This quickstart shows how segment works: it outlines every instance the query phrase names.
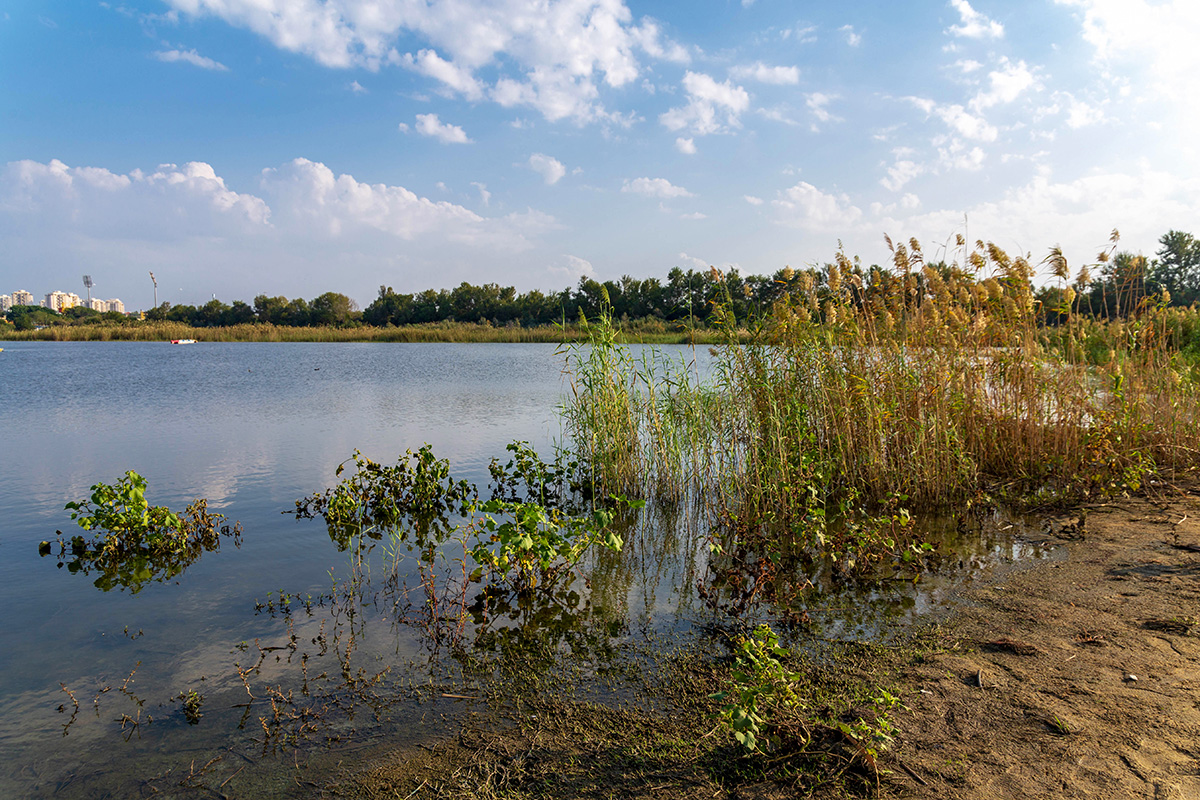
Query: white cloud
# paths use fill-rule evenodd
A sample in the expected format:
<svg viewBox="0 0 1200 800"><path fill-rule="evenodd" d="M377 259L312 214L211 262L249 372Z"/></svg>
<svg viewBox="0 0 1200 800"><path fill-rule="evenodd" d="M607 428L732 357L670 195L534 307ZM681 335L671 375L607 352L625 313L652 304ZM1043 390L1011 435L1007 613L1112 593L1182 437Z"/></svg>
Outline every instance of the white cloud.
<svg viewBox="0 0 1200 800"><path fill-rule="evenodd" d="M1089 126L1104 121L1105 117L1103 110L1071 96L1069 103L1066 124L1073 129L1077 129Z"/></svg>
<svg viewBox="0 0 1200 800"><path fill-rule="evenodd" d="M10 278L23 283L38 275L56 282L76 273L76 264L87 263L103 271L114 297L145 282L146 269L168 274L195 293L190 299L171 293L170 302L194 302L197 297L208 299L209 286L245 299L263 290L288 294L327 291L329 275L337 275L337 290L368 300L384 275L389 281L426 288L429 274L437 274L440 281L481 280L476 270L482 252L513 275L528 269L528 252L539 246L544 233L559 226L552 216L533 210L486 218L458 204L421 197L401 186L366 183L307 159L296 159L277 168L264 170L253 192L232 189L210 164L195 162L121 174L100 167L70 167L61 162L16 161L0 169L0 239L16 265Z"/></svg>
<svg viewBox="0 0 1200 800"><path fill-rule="evenodd" d="M907 183L921 174L925 170L913 160L903 158L898 158L887 170L887 176L880 180L880 184L891 191L896 192L903 188Z"/></svg>
<svg viewBox="0 0 1200 800"><path fill-rule="evenodd" d="M828 104L837 97L817 92L806 95L806 105L819 122L825 123L842 121L841 118L834 115L827 109ZM816 125L812 126L816 131Z"/></svg>
<svg viewBox="0 0 1200 800"><path fill-rule="evenodd" d="M970 238L994 241L1011 253L1032 250L1037 258L1055 243L1061 244L1072 266L1093 262L1097 252L1106 245L1108 233L1115 227L1122 232L1122 247L1152 245L1165 231L1195 217L1194 209L1200 206L1200 180L1189 176L1140 167L1126 172L1102 172L1058 183L1048 175L1038 175L1025 184L1011 187L997 199L968 206L940 209L916 216L881 221L884 229L899 241L914 236L925 242L941 242L954 231L961 231L964 212L970 220Z"/></svg>
<svg viewBox="0 0 1200 800"><path fill-rule="evenodd" d="M988 75L990 88L977 94L970 104L972 109L978 112L997 105L1010 103L1017 99L1025 90L1041 86L1033 73L1023 60L1013 63L1003 57L999 69L991 71Z"/></svg>
<svg viewBox="0 0 1200 800"><path fill-rule="evenodd" d="M184 50L173 49L164 51L156 51L153 56L160 61L168 63L180 62L188 63L206 70L219 71L229 71L227 66L212 59L202 56L194 49L184 51Z"/></svg>
<svg viewBox="0 0 1200 800"><path fill-rule="evenodd" d="M411 69L441 82L449 89L460 94L468 100L476 101L482 98L484 94L483 85L472 75L470 71L442 58L433 50L423 49L416 54L406 53L400 58L400 63Z"/></svg>
<svg viewBox="0 0 1200 800"><path fill-rule="evenodd" d="M781 85L795 85L799 83L799 69L795 66L768 66L759 60L756 64L735 66L728 71L732 77L738 80L751 80L766 84Z"/></svg>
<svg viewBox="0 0 1200 800"><path fill-rule="evenodd" d="M672 109L660 115L660 122L671 131L678 131L688 127L697 135L706 135L723 131L730 127L740 127L740 115L749 107L749 95L742 87L731 84L728 80L718 83L708 75L689 71L685 74L683 85L688 95L688 104Z"/></svg>
<svg viewBox="0 0 1200 800"><path fill-rule="evenodd" d="M676 256L680 264L695 269L705 269L710 265L710 261L690 255L685 252L681 252Z"/></svg>
<svg viewBox="0 0 1200 800"><path fill-rule="evenodd" d="M490 205L490 200L491 194L488 190L486 184L479 182L471 182L472 186L476 187L480 194L481 203L486 207Z"/></svg>
<svg viewBox="0 0 1200 800"><path fill-rule="evenodd" d="M998 130L981 117L969 114L963 106L956 104L942 106L933 107L933 112L952 129L960 135L970 139L988 142L995 141L998 135Z"/></svg>
<svg viewBox="0 0 1200 800"><path fill-rule="evenodd" d="M421 135L435 138L444 144L464 144L472 142L461 127L441 122L437 114L417 114L415 129Z"/></svg>
<svg viewBox="0 0 1200 800"><path fill-rule="evenodd" d="M966 75L976 72L984 66L981 62L971 59L961 59L954 62L953 66L959 68L962 73Z"/></svg>
<svg viewBox="0 0 1200 800"><path fill-rule="evenodd" d="M27 160L8 163L0 177L0 211L33 220L33 229L68 229L100 238L145 237L156 239L202 235L223 235L271 225L271 210L259 196L231 191L208 163L190 161L181 167L166 163L148 174L138 170L123 175L98 167L70 167L55 158L47 164Z"/></svg>
<svg viewBox="0 0 1200 800"><path fill-rule="evenodd" d="M748 204L755 206L760 206L764 203L763 199L755 196L749 195L744 195L743 198Z"/></svg>
<svg viewBox="0 0 1200 800"><path fill-rule="evenodd" d="M692 212L680 214L680 218L686 220L702 220L707 218L707 215L701 212Z"/></svg>
<svg viewBox="0 0 1200 800"><path fill-rule="evenodd" d="M1200 30L1200 4L1191 0L1055 0L1060 4L1081 10L1083 14L1083 38L1095 48L1095 62L1103 70L1100 79L1113 82L1133 76L1145 78L1139 81L1139 89L1147 95L1158 95L1177 102L1173 109L1185 117L1182 125L1185 130L1194 130L1200 118L1193 99L1200 94L1200 49L1196 42L1196 32Z"/></svg>
<svg viewBox="0 0 1200 800"><path fill-rule="evenodd" d="M541 153L536 153L530 156L528 163L530 169L542 176L546 185L556 184L566 173L566 167L555 158Z"/></svg>
<svg viewBox="0 0 1200 800"><path fill-rule="evenodd" d="M968 0L950 0L950 3L959 14L961 19L961 24L951 26L947 32L955 36L975 39L992 38L1002 38L1004 34L1004 29L1002 25L973 9Z"/></svg>
<svg viewBox="0 0 1200 800"><path fill-rule="evenodd" d="M548 267L549 272L556 275L566 276L573 280L577 280L582 277L595 278L595 271L591 262L578 256L566 254L562 257L567 261L562 265L557 265Z"/></svg>
<svg viewBox="0 0 1200 800"><path fill-rule="evenodd" d="M862 216L862 211L852 204L846 194L836 195L823 192L807 182L802 181L781 193L773 204L780 212L780 221L788 225L808 230L834 233L854 226Z"/></svg>
<svg viewBox="0 0 1200 800"><path fill-rule="evenodd" d="M352 93L357 94L364 94L368 93L368 90L360 84L357 80L353 80L348 87Z"/></svg>
<svg viewBox="0 0 1200 800"><path fill-rule="evenodd" d="M373 70L396 63L440 81L447 88L473 100L489 97L505 106L522 105L533 107L550 120L570 118L580 123L610 118L598 100L598 85L621 88L639 76L638 51L651 58L686 63L688 50L664 38L653 20L644 17L638 24L622 0L503 0L444 0L434 3L387 0L165 0L173 8L195 18L213 17L263 36L281 49L306 55L324 66L336 68L362 67ZM401 42L415 40L425 45L413 53L398 52ZM487 87L481 75L495 74L495 82Z"/></svg>
<svg viewBox="0 0 1200 800"><path fill-rule="evenodd" d="M674 185L666 179L641 177L631 180L625 180L621 191L666 199L682 197L693 197L692 193L682 187Z"/></svg>
<svg viewBox="0 0 1200 800"><path fill-rule="evenodd" d="M697 151L693 138L689 137L678 137L675 141L676 149L683 154L694 155Z"/></svg>
<svg viewBox="0 0 1200 800"><path fill-rule="evenodd" d="M856 33L852 25L844 25L837 31L844 33L847 44L852 47L856 47L861 44L862 38L860 34Z"/></svg>

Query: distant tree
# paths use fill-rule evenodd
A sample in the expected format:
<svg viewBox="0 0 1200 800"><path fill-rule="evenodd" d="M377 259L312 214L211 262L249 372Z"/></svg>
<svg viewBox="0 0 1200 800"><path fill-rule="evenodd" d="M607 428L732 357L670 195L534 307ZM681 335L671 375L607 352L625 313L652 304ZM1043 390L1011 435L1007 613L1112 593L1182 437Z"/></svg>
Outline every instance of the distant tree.
<svg viewBox="0 0 1200 800"><path fill-rule="evenodd" d="M255 313L253 308L242 300L237 300L233 302L226 315L226 324L232 325L253 323L255 320Z"/></svg>
<svg viewBox="0 0 1200 800"><path fill-rule="evenodd" d="M327 292L313 299L309 306L309 324L320 326L333 326L342 327L351 322L353 313L357 311L357 307L353 300L344 294L333 292Z"/></svg>
<svg viewBox="0 0 1200 800"><path fill-rule="evenodd" d="M286 307L282 310L280 324L287 326L298 327L303 327L310 324L310 311L308 303L303 298L295 298L287 303Z"/></svg>
<svg viewBox="0 0 1200 800"><path fill-rule="evenodd" d="M260 294L254 298L253 305L255 314L259 322L269 323L277 325L283 325L286 310L289 302L287 298L282 296L269 297L264 294Z"/></svg>
<svg viewBox="0 0 1200 800"><path fill-rule="evenodd" d="M1160 237L1161 248L1157 252L1158 258L1151 263L1147 280L1149 290L1153 292L1163 289L1169 291L1172 305L1188 305L1200 299L1200 242L1189 233L1172 230Z"/></svg>
<svg viewBox="0 0 1200 800"><path fill-rule="evenodd" d="M162 321L168 318L168 314L171 309L171 304L165 301L157 307L153 308L146 312L146 319L154 321Z"/></svg>

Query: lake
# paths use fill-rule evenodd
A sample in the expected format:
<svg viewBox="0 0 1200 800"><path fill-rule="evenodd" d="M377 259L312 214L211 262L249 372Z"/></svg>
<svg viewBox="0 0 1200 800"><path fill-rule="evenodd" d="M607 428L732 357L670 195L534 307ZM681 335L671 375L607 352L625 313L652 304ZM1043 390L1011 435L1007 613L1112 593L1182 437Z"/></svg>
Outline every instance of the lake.
<svg viewBox="0 0 1200 800"><path fill-rule="evenodd" d="M320 520L295 520L295 500L336 484L335 469L357 450L385 465L428 442L455 474L486 487L491 459L507 459L506 444L523 439L547 455L560 436L557 407L566 390L563 358L552 345L446 344L211 344L7 342L0 359L0 609L0 797L122 797L152 787L165 795L228 776L233 796L284 796L297 787L289 771L300 753L315 760L370 741L398 743L446 733L444 719L462 704L442 697L469 677L419 622L423 599L414 562L385 557L383 542L369 554L373 590L348 598L346 580L365 569L352 552L339 551ZM171 581L150 583L138 592L97 590L90 575L73 574L38 554L38 542L78 531L62 506L131 469L146 477L150 503L179 509L198 496L244 529L240 548L227 541ZM607 652L664 632L682 635L712 619L692 589L703 576L708 545L695 529L659 512L649 512L622 552L590 561L591 590L578 581L571 599L551 615L562 632L553 647ZM993 536L962 546L963 569L915 588L899 585L871 594L880 617L913 616L940 606L962 576L1040 553L1010 536ZM492 644L545 610L489 607ZM663 347L670 359L708 369L708 351ZM842 630L878 628L877 620L842 617ZM186 711L189 691L204 699L194 720ZM329 712L313 723L314 708Z"/></svg>

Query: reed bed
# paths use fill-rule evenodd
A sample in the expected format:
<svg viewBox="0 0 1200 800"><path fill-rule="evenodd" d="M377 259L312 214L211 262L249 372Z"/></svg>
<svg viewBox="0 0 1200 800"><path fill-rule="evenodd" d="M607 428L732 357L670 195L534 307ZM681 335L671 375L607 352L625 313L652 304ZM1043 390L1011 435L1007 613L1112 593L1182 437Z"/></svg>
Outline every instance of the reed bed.
<svg viewBox="0 0 1200 800"><path fill-rule="evenodd" d="M316 326L306 327L279 326L268 323L257 323L218 327L196 327L172 321L134 321L130 322L50 325L40 329L20 331L0 326L0 340L29 341L168 341L174 339L194 339L200 342L385 342L408 343L436 342L479 343L561 343L587 340L589 333L581 326L493 326L485 324L447 322L390 327L361 326L353 327ZM619 341L632 343L639 342L658 344L715 343L725 339L720 331L667 326L666 324L619 333Z"/></svg>
<svg viewBox="0 0 1200 800"><path fill-rule="evenodd" d="M605 316L591 325L591 345L573 347L568 354L575 387L563 412L567 431L601 491L673 502L689 496L740 530L764 524L806 528L823 541L829 518L897 508L945 508L985 491L1036 503L1140 489L1148 479L1168 478L1200 467L1200 366L1183 352L1200 330L1200 311L1167 307L1164 298L1146 298L1130 317L1107 321L1082 316L1069 289L1057 325L1047 327L1031 292L1035 265L982 242L960 251L962 267L926 264L918 241L893 247L893 269L869 274L841 254L817 277L805 273L759 324L753 341L716 348L713 378L700 383L688 369L667 369L650 354L636 359L619 345ZM1060 256L1047 265L1064 284L1070 274Z"/></svg>

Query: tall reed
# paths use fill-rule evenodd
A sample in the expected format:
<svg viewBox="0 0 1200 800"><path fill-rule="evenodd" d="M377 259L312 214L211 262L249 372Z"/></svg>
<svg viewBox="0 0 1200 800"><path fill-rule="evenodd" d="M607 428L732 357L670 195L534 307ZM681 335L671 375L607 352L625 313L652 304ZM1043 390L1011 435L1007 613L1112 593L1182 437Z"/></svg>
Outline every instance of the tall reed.
<svg viewBox="0 0 1200 800"><path fill-rule="evenodd" d="M867 272L840 252L821 274L784 275L789 288L758 326L754 341L716 348L713 378L700 385L681 370L660 370L620 348L608 330L571 364L577 384L565 410L569 429L606 488L669 500L696 496L731 521L791 523L848 503L879 508L900 497L909 506L944 507L988 486L1022 497L1048 498L1138 488L1147 477L1200 467L1200 368L1185 353L1200 337L1200 311L1167 307L1162 297L1144 301L1129 318L1105 322L1081 316L1068 289L1059 326L1045 326L1032 292L1035 264L981 241L970 248L959 241L959 265L927 264L917 241L893 246L892 270ZM1065 282L1070 274L1061 255L1052 250L1051 277Z"/></svg>

